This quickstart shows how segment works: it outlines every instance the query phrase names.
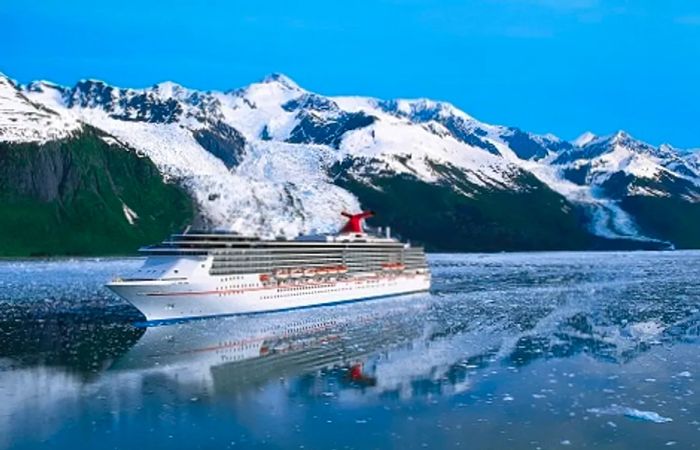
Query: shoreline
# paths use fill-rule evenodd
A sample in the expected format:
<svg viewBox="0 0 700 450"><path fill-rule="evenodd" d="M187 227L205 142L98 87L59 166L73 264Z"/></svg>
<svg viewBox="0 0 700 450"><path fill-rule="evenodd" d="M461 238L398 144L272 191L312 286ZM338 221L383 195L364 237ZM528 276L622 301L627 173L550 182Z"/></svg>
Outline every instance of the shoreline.
<svg viewBox="0 0 700 450"><path fill-rule="evenodd" d="M656 249L598 250L594 249L576 250L540 250L488 251L426 251L426 255L490 255L513 254L562 254L571 253L582 254L586 253L595 254L645 253L683 253L700 251L700 247L683 249ZM81 260L120 259L144 259L147 257L136 254L109 254L107 255L60 255L38 256L0 256L0 262L25 261Z"/></svg>

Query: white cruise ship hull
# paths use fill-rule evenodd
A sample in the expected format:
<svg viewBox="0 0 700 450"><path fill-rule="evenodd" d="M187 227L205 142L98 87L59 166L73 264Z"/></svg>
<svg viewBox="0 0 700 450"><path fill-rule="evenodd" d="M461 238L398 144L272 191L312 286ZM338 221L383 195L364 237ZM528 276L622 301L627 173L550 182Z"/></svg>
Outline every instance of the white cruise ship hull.
<svg viewBox="0 0 700 450"><path fill-rule="evenodd" d="M291 241L281 238L266 240L224 232L189 232L173 235L161 244L139 250L148 256L140 269L105 285L142 312L148 321L163 321L222 315L248 314L284 310L392 296L427 291L430 287L430 273L423 249L391 238L388 232L383 236L372 236L362 230L362 220L373 213L344 214L350 220L338 235L301 236Z"/></svg>
<svg viewBox="0 0 700 450"><path fill-rule="evenodd" d="M293 280L284 286L266 286L259 282L257 274L241 276L232 281L229 277L213 277L205 282L184 282L180 280L115 281L107 284L107 287L137 308L150 321L163 321L223 315L247 314L276 311L379 298L426 291L430 288L430 273L398 274L389 275L369 273L355 275L348 279L306 280Z"/></svg>

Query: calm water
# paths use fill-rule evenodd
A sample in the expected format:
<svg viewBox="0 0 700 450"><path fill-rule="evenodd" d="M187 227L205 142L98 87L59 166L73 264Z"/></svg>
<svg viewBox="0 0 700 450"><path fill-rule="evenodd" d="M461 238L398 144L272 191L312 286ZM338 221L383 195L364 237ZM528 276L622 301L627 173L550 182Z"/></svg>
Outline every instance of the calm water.
<svg viewBox="0 0 700 450"><path fill-rule="evenodd" d="M700 252L661 253L438 255L431 257L435 288L430 294L275 314L207 320L143 329L129 325L139 314L100 287L104 281L141 263L136 259L70 260L43 262L0 262L0 448L262 448L625 448L700 448Z"/></svg>

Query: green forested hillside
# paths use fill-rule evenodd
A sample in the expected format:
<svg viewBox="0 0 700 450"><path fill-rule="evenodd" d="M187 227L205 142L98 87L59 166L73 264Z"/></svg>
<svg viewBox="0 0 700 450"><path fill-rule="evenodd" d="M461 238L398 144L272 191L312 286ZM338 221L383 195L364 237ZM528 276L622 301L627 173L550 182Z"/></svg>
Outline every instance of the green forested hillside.
<svg viewBox="0 0 700 450"><path fill-rule="evenodd" d="M109 145L99 138L99 131L86 127L81 133L71 138L42 144L16 144L0 143L0 256L131 254L140 246L157 242L173 231L180 229L192 219L194 207L189 197L178 185L165 183L151 160L115 144ZM133 225L127 218L126 207L138 217L132 217Z"/></svg>
<svg viewBox="0 0 700 450"><path fill-rule="evenodd" d="M352 174L347 163L336 165L334 175L337 184L353 192L365 207L381 212L378 224L391 224L403 237L421 242L431 251L515 251L641 249L665 248L665 244L622 239L606 239L592 235L587 229L585 213L528 173L522 172L518 181L522 189L516 190L485 189L470 183L455 169L447 166L433 167L448 179L449 183L427 183L409 175L374 175L369 182ZM456 191L471 192L471 196L462 195Z"/></svg>

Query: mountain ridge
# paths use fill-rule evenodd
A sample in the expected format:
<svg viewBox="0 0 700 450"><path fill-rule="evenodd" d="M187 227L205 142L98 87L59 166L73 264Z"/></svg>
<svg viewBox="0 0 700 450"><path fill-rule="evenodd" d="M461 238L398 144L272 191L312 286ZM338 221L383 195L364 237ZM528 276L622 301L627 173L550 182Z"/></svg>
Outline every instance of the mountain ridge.
<svg viewBox="0 0 700 450"><path fill-rule="evenodd" d="M635 139L624 131L601 137L588 134L572 143L550 134L538 135L513 127L483 123L449 103L422 98L386 100L368 97L326 96L308 91L283 74L271 74L255 84L226 91L200 91L165 81L143 89L119 88L97 80L82 80L69 88L49 82L33 82L26 85L4 85L0 93L13 89L30 102L55 113L64 127L89 125L153 162L167 182L175 182L188 192L197 206L198 221L210 227L271 236L333 231L340 223L335 210L356 209L371 200L377 206L383 188L411 183L426 186L416 190L425 193L438 187L449 190L438 197L450 198L448 210L464 200L488 215L482 220L493 224L496 219L536 231L516 217L503 218L498 205L486 206L491 201L504 202L499 207L515 210L514 202L531 201L541 218L552 214L545 208L557 208L575 215L560 221L568 223L576 216L582 231L591 235L590 242L573 247L585 248L598 239L637 243L645 249L652 243L660 247L673 246L676 238L642 220L643 227L630 210L630 198L655 198L676 209L695 211L700 200L700 153L683 151L666 144L656 147ZM11 113L1 109L6 96L0 96L0 142L15 135L2 127ZM538 249L523 237L502 249ZM565 248L565 239L547 239L547 249ZM550 197L556 201L525 200L525 192L540 192L540 198ZM28 143L43 137L15 132ZM16 129L31 123L28 118L14 122ZM696 246L697 239L684 237L679 241ZM403 201L395 195L384 202ZM486 239L498 240L496 235L485 233ZM579 235L571 226L565 233ZM486 247L499 249L496 241ZM410 238L412 230L400 230ZM506 233L517 237L518 229ZM461 239L468 239L468 228ZM43 136L49 140L61 137Z"/></svg>

